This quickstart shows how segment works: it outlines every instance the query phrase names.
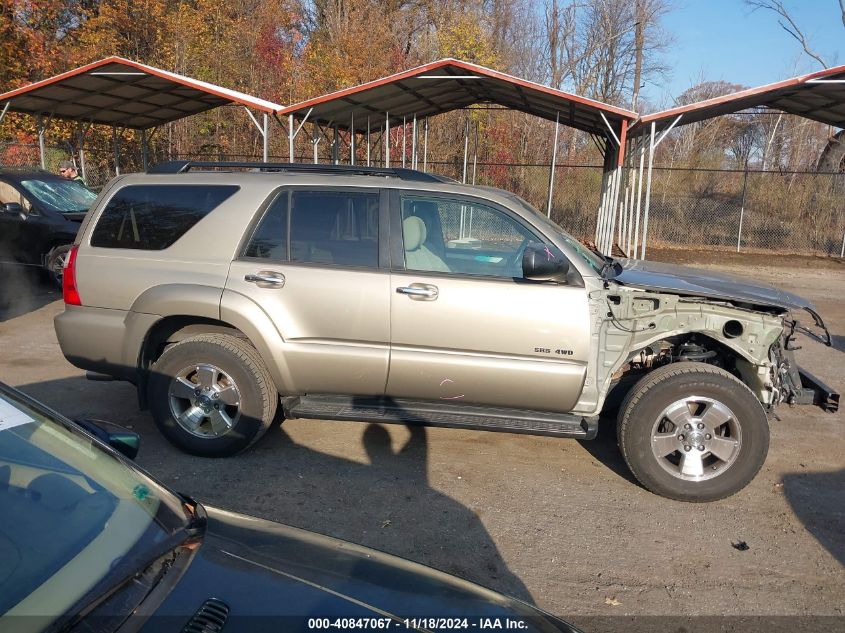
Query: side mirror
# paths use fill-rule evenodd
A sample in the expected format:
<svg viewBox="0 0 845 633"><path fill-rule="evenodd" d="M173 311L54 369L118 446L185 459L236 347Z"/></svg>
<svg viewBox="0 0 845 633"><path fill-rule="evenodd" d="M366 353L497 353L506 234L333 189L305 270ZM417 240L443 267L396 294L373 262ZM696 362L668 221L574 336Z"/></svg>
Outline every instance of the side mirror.
<svg viewBox="0 0 845 633"><path fill-rule="evenodd" d="M22 219L26 219L26 213L24 209L20 203L14 202L10 202L2 205L2 209L4 213L11 214L18 214Z"/></svg>
<svg viewBox="0 0 845 633"><path fill-rule="evenodd" d="M565 281L570 266L568 261L555 247L537 242L529 242L523 253L522 262L523 278L534 281L551 281L560 282Z"/></svg>
<svg viewBox="0 0 845 633"><path fill-rule="evenodd" d="M138 453L140 442L140 435L122 427L116 424L100 420L80 419L76 419L75 423L128 458L134 460Z"/></svg>

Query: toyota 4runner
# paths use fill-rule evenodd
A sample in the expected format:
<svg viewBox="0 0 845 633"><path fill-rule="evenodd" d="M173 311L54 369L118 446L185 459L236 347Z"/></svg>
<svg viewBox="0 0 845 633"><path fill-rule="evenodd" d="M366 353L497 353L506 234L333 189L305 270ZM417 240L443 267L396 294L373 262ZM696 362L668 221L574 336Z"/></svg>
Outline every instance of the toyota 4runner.
<svg viewBox="0 0 845 633"><path fill-rule="evenodd" d="M741 490L762 467L770 443L767 415L778 403L815 404L836 411L839 396L797 366L792 352L794 334L801 330L830 344L830 336L811 304L798 296L736 278L643 261L615 259L592 252L519 197L502 190L462 185L444 178L410 170L283 164L192 163L181 161L113 180L102 192L81 227L63 276L66 308L54 321L63 353L77 367L134 383L162 433L181 450L204 456L228 456L243 450L259 439L277 417L415 424L588 439L595 438L600 413L618 407L618 443L631 472L650 491L679 500L708 502ZM800 313L811 316L813 329L798 324Z"/></svg>

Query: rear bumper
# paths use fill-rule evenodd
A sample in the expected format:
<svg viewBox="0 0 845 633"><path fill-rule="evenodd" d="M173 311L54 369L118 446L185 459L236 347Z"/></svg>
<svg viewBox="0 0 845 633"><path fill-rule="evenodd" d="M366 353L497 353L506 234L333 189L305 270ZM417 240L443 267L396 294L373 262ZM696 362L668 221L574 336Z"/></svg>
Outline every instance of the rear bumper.
<svg viewBox="0 0 845 633"><path fill-rule="evenodd" d="M79 368L133 382L137 380L138 359L145 335L161 316L85 306L65 306L65 311L55 317L54 324L59 344L65 358Z"/></svg>

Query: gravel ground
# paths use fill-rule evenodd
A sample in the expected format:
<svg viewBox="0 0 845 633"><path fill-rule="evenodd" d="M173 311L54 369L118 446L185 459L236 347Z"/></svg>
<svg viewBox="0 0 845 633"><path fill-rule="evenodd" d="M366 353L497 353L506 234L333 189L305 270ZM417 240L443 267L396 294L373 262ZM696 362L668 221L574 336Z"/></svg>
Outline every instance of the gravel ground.
<svg viewBox="0 0 845 633"><path fill-rule="evenodd" d="M791 630L841 630L845 605L845 433L842 414L828 415L813 407L781 408L771 422L772 440L767 462L753 483L733 498L705 505L683 504L658 497L641 488L630 476L615 445L613 423L606 424L594 442L443 429L416 429L355 423L294 420L273 428L251 452L222 461L182 455L159 436L148 413L139 411L133 386L122 383L89 382L61 356L51 319L63 309L59 294L34 284L18 270L6 268L0 294L0 380L18 387L67 415L102 418L132 427L144 437L137 462L170 486L211 504L336 536L418 561L522 598L591 630L632 630L630 615L835 616L824 621L783 619ZM776 267L718 257L704 267L734 271L773 283L813 299L836 338L831 349L807 339L797 357L804 366L841 393L845 388L845 266L835 260L781 259ZM690 255L675 253L662 258L689 261ZM741 617L733 630L752 630ZM750 548L741 552L731 545L744 540ZM692 630L688 625L672 625L671 630Z"/></svg>

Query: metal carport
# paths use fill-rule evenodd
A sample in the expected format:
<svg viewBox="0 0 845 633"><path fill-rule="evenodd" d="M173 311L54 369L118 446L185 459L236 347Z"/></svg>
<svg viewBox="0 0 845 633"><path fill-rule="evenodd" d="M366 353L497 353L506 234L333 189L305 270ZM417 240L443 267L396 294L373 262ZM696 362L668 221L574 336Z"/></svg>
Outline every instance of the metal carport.
<svg viewBox="0 0 845 633"><path fill-rule="evenodd" d="M624 230L616 236L620 245L626 246L631 256L645 258L648 227L653 164L655 149L676 126L682 126L751 109L765 109L783 112L827 124L837 128L845 128L845 65L765 85L639 117L629 131L630 142L625 160L627 167L624 184L629 194L627 204L617 208L619 224ZM640 230L641 203L644 182L645 186L641 229ZM841 256L845 256L845 236L843 236Z"/></svg>
<svg viewBox="0 0 845 633"><path fill-rule="evenodd" d="M422 168L427 170L427 143L428 117L480 104L490 104L522 112L555 122L555 137L551 159L548 213L551 208L559 125L563 124L588 133L593 137L604 156L604 174L596 240L600 244L608 240L613 231L611 210L616 204L620 190L619 183L628 127L637 117L636 113L584 97L568 93L471 63L450 58L437 61L360 85L307 100L279 110L277 114L288 118L289 159L294 162L294 141L306 122L313 125L312 138L314 162L318 161L317 144L333 130L332 150L333 160L338 162L340 150L338 130L350 132L349 159L354 165L356 136L361 135L366 145L366 163L371 164L371 133L374 128L385 142L383 154L384 166L390 166L389 130L391 125L411 123L411 168L418 168L418 123L422 122ZM468 128L464 129L464 181L466 177Z"/></svg>
<svg viewBox="0 0 845 633"><path fill-rule="evenodd" d="M112 126L115 150L115 168L119 171L117 160L119 153L119 129L140 130L142 137L143 165L147 165L148 132L163 124L225 105L243 106L262 138L264 160L268 158L270 133L269 118L283 106L242 93L119 57L109 57L0 95L0 123L9 111L36 116L41 162L44 168L44 140L46 128L54 118L77 122L76 138L80 155L80 167L84 175L84 145L86 134L92 124Z"/></svg>

